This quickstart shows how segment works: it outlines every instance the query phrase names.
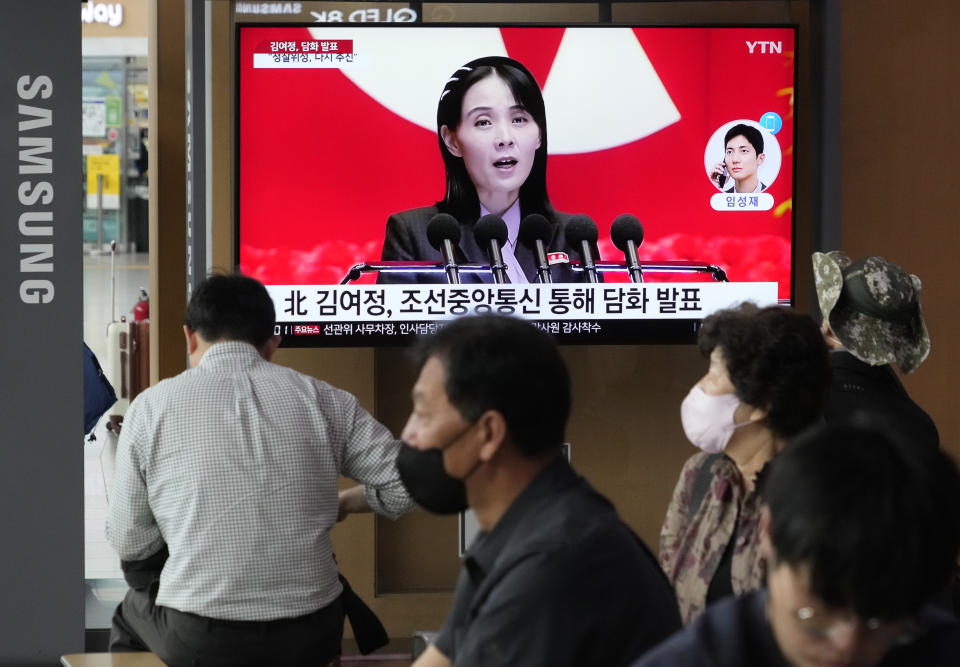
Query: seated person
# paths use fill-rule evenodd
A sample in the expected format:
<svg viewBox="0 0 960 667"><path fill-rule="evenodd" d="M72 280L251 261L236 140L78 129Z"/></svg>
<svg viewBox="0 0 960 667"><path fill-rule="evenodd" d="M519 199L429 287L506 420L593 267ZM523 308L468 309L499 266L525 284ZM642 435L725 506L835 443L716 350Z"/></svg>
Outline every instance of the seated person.
<svg viewBox="0 0 960 667"><path fill-rule="evenodd" d="M451 75L440 97L437 114L439 147L446 169L446 195L438 204L396 213L388 218L381 260L442 261L441 253L430 245L426 232L429 220L439 212L451 214L460 222L460 241L454 252L457 263L489 264L487 248L481 248L474 237L473 226L485 214L496 214L504 220L509 234L502 251L510 283L538 282L534 254L517 239L521 218L534 212L543 215L551 224L553 232L545 250L565 252L571 261L579 256L579 250L568 247L564 229L571 216L554 210L546 193L547 134L545 106L539 85L523 64L503 56L490 56L470 61ZM379 273L378 283L446 283L444 272L389 273ZM553 282L584 282L584 273L573 271L568 264L556 264L550 269ZM463 283L492 282L491 273L461 273ZM595 260L600 254L593 247Z"/></svg>
<svg viewBox="0 0 960 667"><path fill-rule="evenodd" d="M824 413L827 422L842 419L856 411L866 411L885 416L902 435L924 446L935 448L939 446L938 430L932 418L912 400L891 366L895 361L903 374L913 373L929 354L931 344L919 304L921 280L880 256L866 257L854 262L842 252L813 253L814 276L818 300L823 319L821 329L828 347L832 378Z"/></svg>
<svg viewBox="0 0 960 667"><path fill-rule="evenodd" d="M492 314L455 320L421 343L421 371L413 389L413 411L402 433L404 443L397 461L401 477L416 502L434 513L455 513L472 507L482 530L464 558L451 611L437 639L414 663L415 667L499 665L515 667L542 666L624 665L681 627L673 592L649 550L618 516L614 506L573 470L561 452L570 404L569 374L551 336L521 320Z"/></svg>
<svg viewBox="0 0 960 667"><path fill-rule="evenodd" d="M764 163L764 140L761 132L753 126L741 123L730 128L725 135L724 140L725 153L723 161L715 165L711 173L711 178L719 188L728 193L761 193L768 187L759 180L758 168Z"/></svg>
<svg viewBox="0 0 960 667"><path fill-rule="evenodd" d="M682 469L661 530L659 560L675 589L684 623L689 623L707 604L728 595L750 591L764 584L759 535L760 500L757 485L766 464L782 450L788 439L820 418L822 402L829 380L826 347L814 320L805 314L778 305L761 309L749 303L736 308L720 311L706 318L698 333L698 345L710 364L706 374L694 385L680 407L681 419L686 437L702 451L690 457Z"/></svg>
<svg viewBox="0 0 960 667"><path fill-rule="evenodd" d="M944 453L892 437L889 429L873 420L871 425L848 423L823 424L792 442L773 464L763 488L762 544L767 564L767 589L713 604L695 622L635 663L634 667L808 667L840 665L862 667L945 667L960 664L960 628L956 617L927 603L949 582L960 546L960 476L955 463Z"/></svg>
<svg viewBox="0 0 960 667"><path fill-rule="evenodd" d="M393 465L400 444L345 391L269 361L280 340L274 333L275 314L272 300L263 285L251 278L236 274L209 276L196 287L186 310L184 330L191 369L142 391L128 409L117 447L115 473L108 511L107 539L122 560L130 588L114 614L110 651L151 651L171 665L324 665L339 654L345 612L360 637L352 610L363 603L340 581L329 532L342 513L374 510L393 517L414 507ZM365 484L338 494L340 473Z"/></svg>

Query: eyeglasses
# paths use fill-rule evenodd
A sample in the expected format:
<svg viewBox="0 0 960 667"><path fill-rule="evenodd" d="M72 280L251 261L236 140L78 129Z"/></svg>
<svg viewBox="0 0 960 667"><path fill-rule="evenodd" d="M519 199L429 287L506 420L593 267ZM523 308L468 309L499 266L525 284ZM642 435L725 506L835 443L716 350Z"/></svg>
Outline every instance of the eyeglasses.
<svg viewBox="0 0 960 667"><path fill-rule="evenodd" d="M852 614L846 614L839 618L832 614L825 614L818 615L814 608L807 606L793 610L793 615L802 631L813 639L836 639L845 632L858 633L864 640L892 639L897 644L908 643L916 637L916 627L909 619L886 620L874 617L862 620Z"/></svg>

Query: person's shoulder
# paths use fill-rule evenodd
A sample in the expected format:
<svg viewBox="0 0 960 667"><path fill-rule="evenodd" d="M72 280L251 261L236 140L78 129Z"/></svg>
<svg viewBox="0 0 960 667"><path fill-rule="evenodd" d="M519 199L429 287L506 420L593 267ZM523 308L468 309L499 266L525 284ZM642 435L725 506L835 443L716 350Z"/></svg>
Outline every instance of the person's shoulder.
<svg viewBox="0 0 960 667"><path fill-rule="evenodd" d="M611 501L571 468L571 481L562 488L555 491L523 519L529 530L517 531L529 535L529 539L538 541L548 550L556 551L558 556L576 554L575 559L581 559L590 554L604 554L612 563L622 556L632 564L642 557L643 547L635 533L622 519Z"/></svg>
<svg viewBox="0 0 960 667"><path fill-rule="evenodd" d="M617 519L615 511L610 503L598 493L564 461L552 464L539 475L512 504L509 512L510 540L506 550L518 554L533 551L543 554L555 552L590 540L586 533L596 531L613 519Z"/></svg>
<svg viewBox="0 0 960 667"><path fill-rule="evenodd" d="M706 647L699 641L699 637L689 627L685 629L675 633L667 639L642 655L632 663L629 667L712 667L716 665L712 656L706 651Z"/></svg>
<svg viewBox="0 0 960 667"><path fill-rule="evenodd" d="M715 465L724 456L720 454L710 454L703 452L698 452L686 460L678 476L674 493L667 511L667 521L680 515L695 514L713 481Z"/></svg>
<svg viewBox="0 0 960 667"><path fill-rule="evenodd" d="M187 369L175 376L163 379L140 392L130 404L124 414L121 432L146 434L154 431L157 423L162 419L169 418L172 414L173 420L196 412L196 400L201 392L196 391L196 369Z"/></svg>
<svg viewBox="0 0 960 667"><path fill-rule="evenodd" d="M418 223L427 221L439 212L436 205L431 205L403 210L392 214L389 218L405 223Z"/></svg>
<svg viewBox="0 0 960 667"><path fill-rule="evenodd" d="M696 475L702 470L707 469L711 469L715 463L723 458L723 454L712 454L700 451L690 456L685 462L681 471L681 476L688 475Z"/></svg>
<svg viewBox="0 0 960 667"><path fill-rule="evenodd" d="M689 456L684 465L685 468L692 468L697 469L720 458L721 454L711 454L703 451L699 451Z"/></svg>
<svg viewBox="0 0 960 667"><path fill-rule="evenodd" d="M559 599L568 596L587 598L594 596L605 599L610 604L622 602L623 598L645 595L649 601L662 592L664 601L671 595L669 585L653 555L605 498L594 493L577 492L560 494L546 500L537 511L528 513L511 534L511 540L497 560L500 565L508 566L523 565L524 583L520 586L543 592L549 590Z"/></svg>
<svg viewBox="0 0 960 667"><path fill-rule="evenodd" d="M831 371L830 400L845 400L879 394L885 396L898 395L902 397L907 395L905 389L890 365L871 365L859 359L846 350L831 350L828 356L828 361Z"/></svg>
<svg viewBox="0 0 960 667"><path fill-rule="evenodd" d="M262 367L266 373L274 376L275 380L288 386L302 389L315 394L331 396L339 400L356 400L354 396L347 391L309 374L272 362L264 361Z"/></svg>
<svg viewBox="0 0 960 667"><path fill-rule="evenodd" d="M780 658L764 625L762 612L765 596L760 591L742 596L725 598L711 605L688 626L634 662L630 667L746 667L752 665L777 665Z"/></svg>
<svg viewBox="0 0 960 667"><path fill-rule="evenodd" d="M185 386L189 386L197 381L197 371L193 368L185 370L174 376L163 379L141 391L131 403L132 408L135 404L141 409L147 406L159 405L172 398L176 398Z"/></svg>
<svg viewBox="0 0 960 667"><path fill-rule="evenodd" d="M657 614L667 619L672 605L678 628L680 619L672 589L654 554L629 525L624 522L613 507L590 499L584 499L582 511L573 514L564 533L560 536L554 558L560 564L567 563L578 572L585 590L579 592L586 597L591 591L598 591L598 597L612 604L614 600L635 600L642 597L659 610Z"/></svg>
<svg viewBox="0 0 960 667"><path fill-rule="evenodd" d="M859 392L868 387L885 386L895 386L902 389L902 384L890 364L872 365L859 359L846 349L830 350L828 357L828 362L834 374L832 388L837 389L847 389ZM844 385L853 379L853 384L849 386Z"/></svg>
<svg viewBox="0 0 960 667"><path fill-rule="evenodd" d="M860 369L861 367L874 368L874 367L858 359L844 347L840 349L833 349L828 352L828 363L833 368L843 368Z"/></svg>

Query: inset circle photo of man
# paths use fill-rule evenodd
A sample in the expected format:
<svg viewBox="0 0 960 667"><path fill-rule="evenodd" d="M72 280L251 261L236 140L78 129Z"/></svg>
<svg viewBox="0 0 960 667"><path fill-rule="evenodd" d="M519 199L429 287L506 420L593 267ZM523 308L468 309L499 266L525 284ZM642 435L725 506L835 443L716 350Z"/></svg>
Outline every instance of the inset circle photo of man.
<svg viewBox="0 0 960 667"><path fill-rule="evenodd" d="M762 193L771 185L779 171L782 158L779 144L773 135L754 121L738 120L726 124L715 132L708 143L705 153L705 166L711 182L722 192L735 193Z"/></svg>

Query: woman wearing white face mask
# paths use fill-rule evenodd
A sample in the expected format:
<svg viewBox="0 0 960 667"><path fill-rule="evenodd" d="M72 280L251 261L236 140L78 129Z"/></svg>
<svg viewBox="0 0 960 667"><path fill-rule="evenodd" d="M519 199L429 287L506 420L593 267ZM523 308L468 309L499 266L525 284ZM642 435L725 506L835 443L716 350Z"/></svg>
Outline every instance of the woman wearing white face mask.
<svg viewBox="0 0 960 667"><path fill-rule="evenodd" d="M706 319L698 334L698 346L710 360L708 372L694 385L680 407L685 436L701 450L684 464L661 532L659 559L676 592L683 620L687 624L711 602L729 594L746 592L763 585L758 529L760 502L756 487L764 466L783 448L789 438L820 418L829 373L826 348L815 321L807 315L779 306L760 309L749 303L737 308L719 312Z"/></svg>

